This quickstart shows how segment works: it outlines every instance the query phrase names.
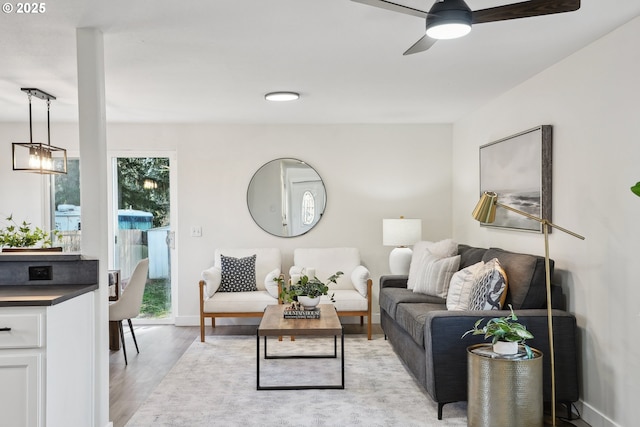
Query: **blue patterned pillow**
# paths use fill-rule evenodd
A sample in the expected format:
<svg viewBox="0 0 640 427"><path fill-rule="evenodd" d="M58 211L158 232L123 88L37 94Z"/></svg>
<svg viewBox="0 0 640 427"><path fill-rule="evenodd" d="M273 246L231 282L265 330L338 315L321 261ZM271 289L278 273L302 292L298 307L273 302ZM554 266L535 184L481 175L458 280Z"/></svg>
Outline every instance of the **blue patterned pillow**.
<svg viewBox="0 0 640 427"><path fill-rule="evenodd" d="M240 292L257 291L255 269L256 254L243 258L237 258L221 255L221 283L218 292Z"/></svg>

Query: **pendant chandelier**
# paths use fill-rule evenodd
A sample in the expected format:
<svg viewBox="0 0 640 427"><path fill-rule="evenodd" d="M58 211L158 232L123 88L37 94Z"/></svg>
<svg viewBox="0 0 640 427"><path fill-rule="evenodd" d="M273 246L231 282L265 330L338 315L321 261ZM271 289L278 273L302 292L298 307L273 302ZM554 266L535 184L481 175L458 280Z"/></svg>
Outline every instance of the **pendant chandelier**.
<svg viewBox="0 0 640 427"><path fill-rule="evenodd" d="M50 145L50 122L49 113L51 100L55 100L55 97L41 90L33 88L21 88L22 91L27 93L29 101L29 120L30 142L12 143L13 170L31 172L42 174L67 174L67 153L65 149ZM33 96L46 101L47 105L47 144L33 142L32 115L31 100Z"/></svg>

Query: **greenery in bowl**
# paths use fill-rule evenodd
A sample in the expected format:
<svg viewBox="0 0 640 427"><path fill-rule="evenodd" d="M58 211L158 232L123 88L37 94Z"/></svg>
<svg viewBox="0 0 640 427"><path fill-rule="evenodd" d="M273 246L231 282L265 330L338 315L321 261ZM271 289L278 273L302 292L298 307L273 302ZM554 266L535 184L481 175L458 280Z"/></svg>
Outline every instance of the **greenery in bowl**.
<svg viewBox="0 0 640 427"><path fill-rule="evenodd" d="M273 279L280 285L280 298L285 302L289 303L297 299L298 296L306 296L313 298L323 295L328 295L329 291L328 285L322 282L316 277L310 278L306 275L302 275L296 283L292 283L287 286L281 277ZM337 279L344 273L342 271L338 271L327 279L326 283L337 283ZM331 302L335 302L334 297L334 293L330 296Z"/></svg>
<svg viewBox="0 0 640 427"><path fill-rule="evenodd" d="M25 221L19 224L13 219L12 215L6 218L7 223L4 227L0 228L0 247L21 248L26 248L37 247L48 248L53 245L53 238L58 236L59 232L55 230L50 234L38 227L32 227L31 224Z"/></svg>
<svg viewBox="0 0 640 427"><path fill-rule="evenodd" d="M461 338L469 334L476 335L484 335L484 339L491 338L493 344L499 341L516 342L524 346L528 359L534 358L531 348L524 342L528 339L532 339L533 335L527 330L525 326L517 322L518 319L513 310L511 305L509 305L511 314L507 316L493 318L487 321L485 325L480 328L483 318L476 321L473 328L465 332Z"/></svg>

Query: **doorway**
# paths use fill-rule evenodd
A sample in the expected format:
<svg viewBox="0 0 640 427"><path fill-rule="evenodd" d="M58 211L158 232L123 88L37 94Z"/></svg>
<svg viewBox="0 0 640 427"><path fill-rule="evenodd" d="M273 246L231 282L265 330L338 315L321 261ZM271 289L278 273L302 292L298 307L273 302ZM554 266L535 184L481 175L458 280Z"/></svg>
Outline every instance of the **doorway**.
<svg viewBox="0 0 640 427"><path fill-rule="evenodd" d="M174 162L171 155L154 153L128 154L124 155L111 155L111 180L110 237L111 269L118 271L122 286L126 289L126 283L138 261L144 258L149 258L149 272L142 303L140 314L136 320L140 323L174 323L174 307L176 291L171 283L175 283L175 240L172 224L175 224L172 203L174 199L171 168Z"/></svg>

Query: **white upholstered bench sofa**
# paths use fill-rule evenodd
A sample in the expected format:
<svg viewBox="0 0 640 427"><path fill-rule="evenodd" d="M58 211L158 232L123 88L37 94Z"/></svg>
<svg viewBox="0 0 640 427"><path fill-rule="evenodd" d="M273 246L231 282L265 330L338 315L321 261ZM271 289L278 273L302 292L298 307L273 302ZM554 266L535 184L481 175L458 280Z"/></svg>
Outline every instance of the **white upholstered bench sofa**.
<svg viewBox="0 0 640 427"><path fill-rule="evenodd" d="M267 305L278 304L278 285L275 279L281 276L281 254L278 248L270 248L238 249L216 249L214 256L214 266L202 272L202 278L199 282L200 300L200 338L204 343L205 329L205 318L211 318L211 325L215 328L215 319L219 317L261 317Z"/></svg>
<svg viewBox="0 0 640 427"><path fill-rule="evenodd" d="M338 271L345 273L338 278L336 284L326 283L330 287L329 296L322 296L321 303L330 303L330 295L334 293L334 304L340 317L353 316L360 317L361 324L363 324L363 318L367 316L367 329L368 339L371 339L371 297L372 282L368 269L361 264L360 254L358 248L300 248L294 250L294 264L289 271L289 276L304 274L304 269L314 269L316 277L325 284L327 279Z"/></svg>

